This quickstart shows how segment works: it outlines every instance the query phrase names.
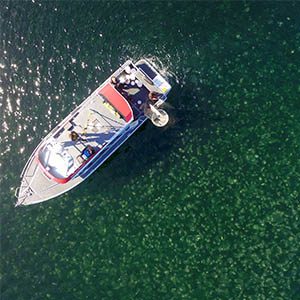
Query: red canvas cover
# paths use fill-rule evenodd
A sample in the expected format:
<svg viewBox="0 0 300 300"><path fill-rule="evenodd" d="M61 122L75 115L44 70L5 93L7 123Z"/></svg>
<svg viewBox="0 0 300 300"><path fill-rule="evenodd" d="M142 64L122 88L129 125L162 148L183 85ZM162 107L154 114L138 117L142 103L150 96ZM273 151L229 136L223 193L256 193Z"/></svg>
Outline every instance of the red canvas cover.
<svg viewBox="0 0 300 300"><path fill-rule="evenodd" d="M99 94L101 94L106 97L106 98L110 103L124 118L126 122L130 122L133 118L133 113L131 108L129 104L125 98L109 83L107 83L99 90Z"/></svg>

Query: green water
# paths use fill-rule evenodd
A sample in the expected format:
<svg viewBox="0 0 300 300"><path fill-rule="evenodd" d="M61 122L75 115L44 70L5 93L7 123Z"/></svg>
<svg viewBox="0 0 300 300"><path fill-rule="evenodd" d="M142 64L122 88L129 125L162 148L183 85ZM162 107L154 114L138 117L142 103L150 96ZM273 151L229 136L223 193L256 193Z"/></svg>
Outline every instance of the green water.
<svg viewBox="0 0 300 300"><path fill-rule="evenodd" d="M1 300L90 299L300 299L300 248L299 193L300 163L300 2L288 2L53 2L0 1L0 103L2 126L0 139L1 259ZM44 203L28 207L14 208L14 190L20 183L19 174L39 140L118 67L128 58L135 60L141 57L149 58L173 85L167 108L173 120L167 128L159 129L147 124L136 134L102 167L88 180L67 194Z"/></svg>

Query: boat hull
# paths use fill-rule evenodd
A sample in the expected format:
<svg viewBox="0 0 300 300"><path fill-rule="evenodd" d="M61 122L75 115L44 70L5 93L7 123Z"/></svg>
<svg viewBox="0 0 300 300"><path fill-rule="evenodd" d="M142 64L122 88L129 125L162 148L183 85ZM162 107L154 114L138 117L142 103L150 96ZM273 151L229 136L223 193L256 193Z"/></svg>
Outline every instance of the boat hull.
<svg viewBox="0 0 300 300"><path fill-rule="evenodd" d="M136 68L136 75L139 81L144 84L139 89L135 88L137 92L126 99L116 93L108 79L68 116L59 124L45 137L34 151L23 170L21 177L21 186L16 191L17 202L15 206L24 205L29 205L43 202L61 195L77 186L93 173L136 131L142 126L149 117L146 115L144 103L146 104L148 100L148 92L162 91L161 96L157 104L160 105L167 99L167 95L171 87L153 67L144 60L141 60L135 65L129 60L115 72L112 76L122 76L128 66ZM51 161L56 164L65 167L63 159L66 151L71 155L74 169L76 162L78 165L78 152L82 153L78 147L82 147L81 143L70 142L68 138L70 123L73 125L74 121L78 120L80 128L87 129L87 125L91 120L91 116L95 116L95 121L102 122L101 126L92 128L102 132L96 134L92 132L87 133L87 137L97 135L97 138L90 139L88 142L92 144L96 150L94 154L77 168L75 172L62 179L53 176ZM59 153L50 152L56 145L52 143L57 142L58 140L64 147L63 151ZM109 102L108 108L111 109L111 105L118 109L119 113L107 115L110 112L102 105L107 106L106 96ZM129 117L123 123L119 121L120 113ZM41 162L44 152L50 155L52 159L45 159ZM110 126L113 124L111 131L106 132L102 129L108 127L108 122ZM120 124L121 128L116 128L116 124ZM113 93L115 98L109 98ZM59 161L58 159L56 154L60 155ZM129 101L131 108L128 108ZM120 105L123 100L122 108Z"/></svg>

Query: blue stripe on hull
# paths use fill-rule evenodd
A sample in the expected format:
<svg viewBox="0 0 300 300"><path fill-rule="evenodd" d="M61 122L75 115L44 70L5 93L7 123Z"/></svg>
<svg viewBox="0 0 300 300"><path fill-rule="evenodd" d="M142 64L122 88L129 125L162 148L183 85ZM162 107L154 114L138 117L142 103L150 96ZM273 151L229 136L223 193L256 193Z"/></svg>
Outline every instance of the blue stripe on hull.
<svg viewBox="0 0 300 300"><path fill-rule="evenodd" d="M80 171L76 177L79 176L86 178L90 175L106 161L124 142L147 120L147 117L143 116L142 115L139 119L129 125L129 127L118 137L113 141L108 144L99 154L99 157L95 160L87 164L87 166L83 169L85 170Z"/></svg>

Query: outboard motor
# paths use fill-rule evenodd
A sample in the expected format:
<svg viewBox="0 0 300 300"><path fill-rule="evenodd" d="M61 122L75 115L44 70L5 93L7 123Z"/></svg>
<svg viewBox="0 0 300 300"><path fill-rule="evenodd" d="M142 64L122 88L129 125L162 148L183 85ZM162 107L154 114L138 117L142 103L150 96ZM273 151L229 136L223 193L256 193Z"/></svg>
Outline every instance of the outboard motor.
<svg viewBox="0 0 300 300"><path fill-rule="evenodd" d="M165 110L158 108L157 108L150 104L150 109L148 109L146 113L147 117L151 120L154 125L158 127L162 127L166 125L167 124L169 120L169 116Z"/></svg>

